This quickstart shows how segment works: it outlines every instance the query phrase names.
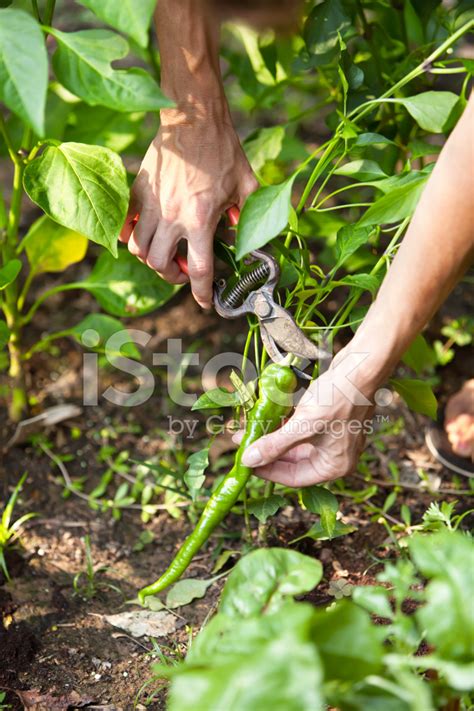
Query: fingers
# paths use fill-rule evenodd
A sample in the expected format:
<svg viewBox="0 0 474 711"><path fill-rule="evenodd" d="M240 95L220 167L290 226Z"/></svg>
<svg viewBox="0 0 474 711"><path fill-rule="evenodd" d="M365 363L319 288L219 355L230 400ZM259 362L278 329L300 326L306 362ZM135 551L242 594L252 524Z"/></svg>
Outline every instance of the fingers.
<svg viewBox="0 0 474 711"><path fill-rule="evenodd" d="M255 474L264 479L270 481L294 488L306 487L329 480L329 477L325 477L324 473L319 474L315 469L310 459L306 458L294 462L279 460L271 464L256 469Z"/></svg>
<svg viewBox="0 0 474 711"><path fill-rule="evenodd" d="M188 236L188 266L192 292L195 299L202 308L210 308L212 304L212 290L214 265L213 248L213 240L214 230Z"/></svg>
<svg viewBox="0 0 474 711"><path fill-rule="evenodd" d="M281 458L274 462L256 469L255 474L264 479L295 488L305 487L332 481L353 472L356 465L356 460L353 455L345 450L339 452L330 446L316 446L306 443L293 448Z"/></svg>
<svg viewBox="0 0 474 711"><path fill-rule="evenodd" d="M145 262L147 258L149 247L156 229L158 218L157 213L153 210L144 209L140 214L138 220L133 228L128 241L128 248L130 253Z"/></svg>
<svg viewBox="0 0 474 711"><path fill-rule="evenodd" d="M237 202L239 209L242 209L244 203L248 196L259 188L259 183L253 173L249 173L241 185L239 199Z"/></svg>
<svg viewBox="0 0 474 711"><path fill-rule="evenodd" d="M148 266L159 273L161 277L170 283L181 284L188 281L188 277L183 273L174 259L180 237L180 233L178 228L162 220L159 223L149 247L146 260Z"/></svg>
<svg viewBox="0 0 474 711"><path fill-rule="evenodd" d="M245 451L242 458L242 465L252 467L260 467L275 461L279 459L295 446L295 444L308 438L315 433L310 433L299 425L299 421L294 417L288 420L282 427L269 435L265 435L258 440Z"/></svg>
<svg viewBox="0 0 474 711"><path fill-rule="evenodd" d="M138 200L132 193L128 210L127 215L120 233L119 237L119 241L125 244L127 244L132 233L134 228L138 221L140 212L140 205Z"/></svg>

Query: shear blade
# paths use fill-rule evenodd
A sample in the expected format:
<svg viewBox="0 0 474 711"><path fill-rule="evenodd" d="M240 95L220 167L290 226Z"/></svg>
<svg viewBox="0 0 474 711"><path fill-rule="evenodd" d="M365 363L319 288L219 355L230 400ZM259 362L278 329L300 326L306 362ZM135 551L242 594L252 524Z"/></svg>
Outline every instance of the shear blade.
<svg viewBox="0 0 474 711"><path fill-rule="evenodd" d="M316 361L320 359L328 359L331 355L319 347L307 338L289 314L281 307L282 314L263 320L264 326L269 336L281 350L299 357L305 359Z"/></svg>

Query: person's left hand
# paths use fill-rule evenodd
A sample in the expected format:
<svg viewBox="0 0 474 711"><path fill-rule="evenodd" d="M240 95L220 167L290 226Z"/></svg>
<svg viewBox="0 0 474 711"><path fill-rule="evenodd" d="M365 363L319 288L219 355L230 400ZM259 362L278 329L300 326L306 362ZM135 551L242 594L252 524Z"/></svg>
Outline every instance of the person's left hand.
<svg viewBox="0 0 474 711"><path fill-rule="evenodd" d="M351 473L355 470L359 456L364 446L366 435L372 431L372 419L373 405L355 386L358 377L345 377L354 370L343 366L340 353L330 369L310 385L291 417L280 429L262 437L245 451L241 463L255 469L255 474L265 479L291 487L304 487L332 480ZM336 360L342 367L335 367Z"/></svg>

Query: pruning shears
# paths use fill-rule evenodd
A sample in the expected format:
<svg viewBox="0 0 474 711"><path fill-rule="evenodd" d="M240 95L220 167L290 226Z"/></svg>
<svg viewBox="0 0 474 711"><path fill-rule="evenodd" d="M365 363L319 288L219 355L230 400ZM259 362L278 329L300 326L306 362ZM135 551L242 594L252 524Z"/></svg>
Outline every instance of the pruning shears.
<svg viewBox="0 0 474 711"><path fill-rule="evenodd" d="M262 340L269 357L275 362L279 363L289 356L311 361L327 360L331 357L328 352L320 348L303 333L288 310L277 303L274 298L274 292L280 276L280 268L273 256L262 250L254 250L248 254L249 263L257 265L239 279L231 288L227 288L227 280L221 279L214 283L213 303L218 315L228 319L234 319L246 314L254 314L259 322ZM239 218L239 211L237 207L232 207L226 212L230 222L235 227ZM186 259L178 254L176 260L183 273L188 273ZM298 373L305 378L309 377L298 368Z"/></svg>

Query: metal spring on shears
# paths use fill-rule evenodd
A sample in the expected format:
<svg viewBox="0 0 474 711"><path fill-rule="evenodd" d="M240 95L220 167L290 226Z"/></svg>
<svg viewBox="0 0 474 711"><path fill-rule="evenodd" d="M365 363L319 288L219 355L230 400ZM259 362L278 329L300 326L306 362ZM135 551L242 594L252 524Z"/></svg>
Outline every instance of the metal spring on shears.
<svg viewBox="0 0 474 711"><path fill-rule="evenodd" d="M245 275L237 282L223 299L226 306L234 308L241 304L252 287L262 280L267 278L269 274L269 265L263 262L257 267Z"/></svg>

